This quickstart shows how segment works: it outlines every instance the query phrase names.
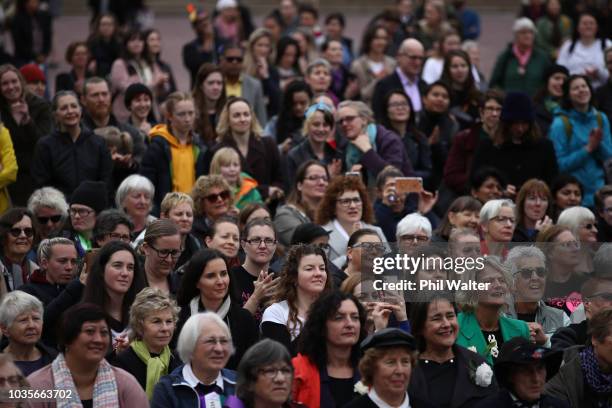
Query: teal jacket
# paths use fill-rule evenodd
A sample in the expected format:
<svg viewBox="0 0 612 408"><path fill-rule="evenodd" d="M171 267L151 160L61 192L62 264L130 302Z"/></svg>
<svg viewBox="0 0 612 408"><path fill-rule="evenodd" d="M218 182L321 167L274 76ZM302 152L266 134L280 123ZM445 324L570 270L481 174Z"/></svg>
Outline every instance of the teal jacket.
<svg viewBox="0 0 612 408"><path fill-rule="evenodd" d="M489 364L493 367L493 361L491 356L487 351L487 344L478 322L474 313L459 313L458 318L459 331L456 343L466 348L475 347L477 352L486 359ZM523 321L511 318L501 315L499 323L504 343L505 342L515 337L523 337L530 340L530 333L528 325Z"/></svg>

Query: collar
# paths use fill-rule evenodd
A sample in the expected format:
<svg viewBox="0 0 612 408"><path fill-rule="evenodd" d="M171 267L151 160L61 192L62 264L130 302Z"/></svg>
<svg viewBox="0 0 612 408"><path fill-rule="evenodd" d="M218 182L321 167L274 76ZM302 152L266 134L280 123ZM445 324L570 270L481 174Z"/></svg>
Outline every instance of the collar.
<svg viewBox="0 0 612 408"><path fill-rule="evenodd" d="M513 403L512 407L521 408L538 408L540 407L539 400L536 401L532 403L525 402L521 400L520 400L511 392L509 392L511 398Z"/></svg>
<svg viewBox="0 0 612 408"><path fill-rule="evenodd" d="M343 237L348 241L350 237L349 236L337 219L335 219L334 218L333 223L334 226L341 235Z"/></svg>
<svg viewBox="0 0 612 408"><path fill-rule="evenodd" d="M185 382L191 387L194 388L201 383L195 375L191 367L191 363L185 364L182 370L182 374ZM215 384L225 391L224 388L224 384L222 372L220 371L215 381ZM204 385L208 385L203 383L202 383Z"/></svg>
<svg viewBox="0 0 612 408"><path fill-rule="evenodd" d="M408 393L405 394L405 397L401 405L395 407L388 404L381 399L373 388L373 386L367 395L379 408L410 408L410 403Z"/></svg>
<svg viewBox="0 0 612 408"><path fill-rule="evenodd" d="M418 77L413 81L410 80L403 72L399 67L396 67L395 71L399 78L403 86L416 86L418 82Z"/></svg>

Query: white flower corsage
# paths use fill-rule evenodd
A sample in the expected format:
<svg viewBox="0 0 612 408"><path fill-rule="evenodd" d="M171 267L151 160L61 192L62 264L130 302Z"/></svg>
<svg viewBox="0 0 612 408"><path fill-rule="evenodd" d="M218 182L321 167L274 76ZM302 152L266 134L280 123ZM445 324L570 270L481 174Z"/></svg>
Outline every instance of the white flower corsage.
<svg viewBox="0 0 612 408"><path fill-rule="evenodd" d="M367 394L369 391L369 387L368 387L360 381L358 381L354 386L354 392L358 394L363 395Z"/></svg>
<svg viewBox="0 0 612 408"><path fill-rule="evenodd" d="M493 376L493 371L488 364L482 363L476 368L474 377L474 381L477 386L483 387L487 387L491 384Z"/></svg>
<svg viewBox="0 0 612 408"><path fill-rule="evenodd" d="M473 351L471 352L477 353L477 348L475 346L472 346L468 347L468 350Z"/></svg>

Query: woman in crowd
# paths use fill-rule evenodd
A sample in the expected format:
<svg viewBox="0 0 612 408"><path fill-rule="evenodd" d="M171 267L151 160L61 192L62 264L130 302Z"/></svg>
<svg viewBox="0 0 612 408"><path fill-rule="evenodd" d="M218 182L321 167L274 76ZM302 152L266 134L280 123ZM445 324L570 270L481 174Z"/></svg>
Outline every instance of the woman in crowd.
<svg viewBox="0 0 612 408"><path fill-rule="evenodd" d="M456 344L468 348L476 348L476 352L482 356L491 366L498 356L501 345L514 337L520 336L532 340L529 326L523 321L510 318L505 316L502 311L506 303L506 299L512 280L507 271L496 256L489 256L484 259L484 268L474 270L476 282L489 284L487 291L467 291L459 294L462 312L457 317L459 328Z"/></svg>
<svg viewBox="0 0 612 408"><path fill-rule="evenodd" d="M482 205L479 201L472 197L468 196L461 196L454 200L449 207L436 231L432 237L432 241L437 242L443 242L447 241L453 228L468 228L477 229L479 222L479 216Z"/></svg>
<svg viewBox="0 0 612 408"><path fill-rule="evenodd" d="M480 117L479 110L479 106L482 95L476 85L472 71L472 65L468 54L462 50L454 50L447 53L444 60L444 68L441 76L441 80L450 84L450 112L458 121L462 130L472 126Z"/></svg>
<svg viewBox="0 0 612 408"><path fill-rule="evenodd" d="M128 348L117 355L112 364L125 370L134 376L150 400L153 395L153 389L161 377L170 373L179 366L180 362L170 349L169 345L174 333L179 311L175 301L158 289L152 288L146 288L137 294L130 309L131 342Z"/></svg>
<svg viewBox="0 0 612 408"><path fill-rule="evenodd" d="M157 103L162 103L168 95L176 91L177 88L171 65L161 59L161 37L160 32L156 29L149 29L143 33L144 46L143 53L144 59L148 60L154 70L159 70L159 81L157 85L158 89L156 94L157 98Z"/></svg>
<svg viewBox="0 0 612 408"><path fill-rule="evenodd" d="M100 305L88 303L82 303L65 311L62 323L60 342L60 352L52 363L35 372L28 377L31 387L37 389L57 389L72 390L68 403L80 406L99 406L99 404L119 407L138 406L148 406L147 396L134 377L126 371L110 365L104 358L111 343L111 327L110 318ZM31 405L37 408L46 407L48 403L36 402ZM66 396L57 398L58 402L66 403Z"/></svg>
<svg viewBox="0 0 612 408"><path fill-rule="evenodd" d="M241 245L245 255L244 264L233 268L230 272L234 294L233 298L252 314L259 323L264 305L276 291L279 281L275 276L275 272L269 269L270 264L276 250L277 242L277 236L272 221L265 219L253 219L246 224L242 231L241 237Z"/></svg>
<svg viewBox="0 0 612 408"><path fill-rule="evenodd" d="M242 171L240 157L239 153L233 147L223 147L216 151L211 160L209 174L214 175L221 175L233 190L234 202L235 207L239 210L251 202L262 202L262 198L257 188L258 182L247 173Z"/></svg>
<svg viewBox="0 0 612 408"><path fill-rule="evenodd" d="M139 175L130 175L119 186L115 195L115 205L129 217L135 227L132 229L133 241L137 244L142 241L146 228L156 218L151 215L153 204L152 200L155 195L155 188L152 182L146 177Z"/></svg>
<svg viewBox="0 0 612 408"><path fill-rule="evenodd" d="M416 128L416 114L413 108L412 102L402 89L389 92L384 98L382 110L382 119L381 123L385 128L395 131L401 138L413 169L412 175L423 178L425 184L429 184L429 179L432 171L431 152L430 144L426 136Z"/></svg>
<svg viewBox="0 0 612 408"><path fill-rule="evenodd" d="M272 214L269 208L265 204L257 203L251 203L246 206L239 212L238 221L238 225L241 230L242 231L246 225L251 221L257 219L264 219L270 221L272 220Z"/></svg>
<svg viewBox="0 0 612 408"><path fill-rule="evenodd" d="M196 35L194 39L185 44L182 49L182 60L183 64L190 74L191 86L195 89L196 78L198 71L203 65L212 63L217 60L217 47L221 45L221 42L216 41L215 31L212 25L210 15L204 8L191 7L189 13L189 20Z"/></svg>
<svg viewBox="0 0 612 408"><path fill-rule="evenodd" d="M355 394L354 386L359 377L357 368L359 356L359 344L365 338L366 312L354 295L334 291L321 296L311 306L308 319L303 328L299 348L300 352L292 361L295 372L293 391L294 399L303 402L306 406L329 407L343 407L353 399Z"/></svg>
<svg viewBox="0 0 612 408"><path fill-rule="evenodd" d="M21 372L26 376L50 363L55 358L57 351L48 347L40 341L43 327L43 305L39 299L27 293L17 290L5 295L0 304L0 327L3 335L7 340L7 345L3 348L2 352L10 355Z"/></svg>
<svg viewBox="0 0 612 408"><path fill-rule="evenodd" d="M283 91L292 82L302 77L302 70L299 63L301 55L299 43L293 38L289 36L283 36L278 42L276 46L277 50L275 65L279 73L280 87Z"/></svg>
<svg viewBox="0 0 612 408"><path fill-rule="evenodd" d="M585 11L579 16L571 39L566 41L561 47L557 59L557 63L567 67L571 75L581 75L587 78L594 88L596 88L606 83L609 75L605 65L604 50L612 45L612 42L603 35L603 30L599 30L597 17L589 11Z"/></svg>
<svg viewBox="0 0 612 408"><path fill-rule="evenodd" d="M270 119L266 125L262 135L273 137L277 144L281 146L281 151L285 153L298 144L303 140L302 129L306 110L310 105L313 94L308 85L304 82L300 80L295 80L287 85L282 95L282 102L279 108L278 114Z"/></svg>
<svg viewBox="0 0 612 408"><path fill-rule="evenodd" d="M261 129L250 105L245 99L233 97L228 100L220 116L217 128L218 137L220 142L215 149L223 147L232 147L239 152L241 160L241 168L259 182L258 188L263 198L279 199L283 194L282 190L283 182L282 172L278 171L280 164L280 158L278 149L272 138L261 137Z"/></svg>
<svg viewBox="0 0 612 408"><path fill-rule="evenodd" d="M55 83L55 92L63 90L67 90L75 92L81 96L85 79L95 74L91 69L93 65L91 61L91 57L89 48L86 42L82 41L75 41L70 43L66 49L65 60L71 67L70 72L61 73L56 76Z"/></svg>
<svg viewBox="0 0 612 408"><path fill-rule="evenodd" d="M234 344L234 353L225 366L230 369L236 368L246 350L257 341L258 333L255 322L250 312L231 299L231 283L227 263L222 254L214 249L203 249L194 255L186 267L177 296L177 302L181 309L178 326L179 331L190 316L207 311L217 314L229 327Z"/></svg>
<svg viewBox="0 0 612 408"><path fill-rule="evenodd" d="M249 37L244 57L244 72L260 81L267 105L267 116L272 117L278 112L281 98L280 81L279 74L276 68L272 63L272 58L275 54L274 45L271 32L264 28L260 28L253 31Z"/></svg>
<svg viewBox="0 0 612 408"><path fill-rule="evenodd" d="M96 222L92 234L93 243L92 244L94 248L101 248L107 243L113 240L120 240L129 243L132 241L131 236L131 232L133 228L133 224L127 216L121 211L113 208L102 211L96 218Z"/></svg>
<svg viewBox="0 0 612 408"><path fill-rule="evenodd" d="M366 188L359 177L347 176L339 176L332 181L327 188L318 209L315 222L330 232L330 245L329 260L332 262L344 254L349 237L355 231L362 228L373 229L378 233L382 241L387 242L384 234L380 228L373 225L373 211Z"/></svg>
<svg viewBox="0 0 612 408"><path fill-rule="evenodd" d="M591 274L593 270L592 258L597 246L597 222L595 216L591 210L585 207L579 206L575 206L562 211L557 221L557 225L561 226L568 227L581 244L581 262L576 271L583 274Z"/></svg>
<svg viewBox="0 0 612 408"><path fill-rule="evenodd" d="M333 274L334 286L336 288L340 287L343 282L350 277L357 274L366 273L362 268L364 258L363 255L369 255L370 252L380 252L381 249L384 249L384 245L376 231L366 228L361 228L352 233L347 243L346 256L339 258L335 264L339 264L342 274ZM344 261L341 265L339 261Z"/></svg>
<svg viewBox="0 0 612 408"><path fill-rule="evenodd" d="M515 242L534 242L539 231L551 225L553 220L549 217L550 209L549 203L552 202L552 197L547 184L541 180L535 179L529 179L521 188L518 192L516 199L516 226L512 241Z"/></svg>
<svg viewBox="0 0 612 408"><path fill-rule="evenodd" d="M298 169L295 180L288 198L286 204L278 208L274 220L274 224L279 237L280 244L288 247L296 227L302 224L312 222L315 218L316 211L322 201L329 182L329 175L326 167L318 161L311 160L302 163Z"/></svg>
<svg viewBox="0 0 612 408"><path fill-rule="evenodd" d="M0 266L3 277L0 286L0 294L4 294L8 291L13 291L29 281L30 276L38 266L27 258L28 253L32 249L34 232L32 217L31 213L25 208L19 207L15 207L4 213L0 218Z"/></svg>
<svg viewBox="0 0 612 408"><path fill-rule="evenodd" d="M351 75L348 68L343 63L343 45L340 40L326 39L321 46L321 55L330 63L331 67L332 83L330 89L331 93L341 100L345 99L345 94L349 83L349 79ZM357 86L356 82L351 81L351 87L356 88Z"/></svg>
<svg viewBox="0 0 612 408"><path fill-rule="evenodd" d="M30 173L33 162L32 148L41 137L51 134L53 126L53 117L50 104L41 98L27 91L25 81L19 70L10 64L0 65L0 83L4 84L0 90L0 112L3 124L9 131L13 144L18 166L17 181L9 186L9 192L14 205L24 205L35 188L35 180Z"/></svg>
<svg viewBox="0 0 612 408"><path fill-rule="evenodd" d="M431 224L427 218L417 213L407 214L397 225L396 230L396 241L399 245L398 249L403 252L409 252L413 248L423 245L431 241L432 233L432 229Z"/></svg>
<svg viewBox="0 0 612 408"><path fill-rule="evenodd" d="M0 353L0 376L6 379L4 383L0 388L5 394L8 390L17 388L20 389L27 389L30 385L20 370L15 364L10 354L6 353ZM26 401L15 401L14 403L4 402L5 408L30 408L30 404Z"/></svg>
<svg viewBox="0 0 612 408"><path fill-rule="evenodd" d="M457 31L451 29L441 35L434 50L432 52L423 65L422 75L421 75L424 81L429 84L441 79L441 78L445 64L445 57L448 52L461 49L461 38Z"/></svg>
<svg viewBox="0 0 612 408"><path fill-rule="evenodd" d="M175 269L179 268L191 259L192 255L202 248L202 242L192 233L194 218L194 203L192 197L184 193L177 192L173 192L167 194L162 201L160 218L164 219L168 219L174 222L178 229L181 237L181 243L180 247L182 251L180 256L176 262Z"/></svg>
<svg viewBox="0 0 612 408"><path fill-rule="evenodd" d="M560 172L569 172L580 181L584 188L583 205L588 206L593 206L593 194L605 184L605 173L602 165L612 156L612 139L610 131L610 125L607 116L593 107L593 91L590 80L584 75L573 75L568 78L563 87L564 93L560 111L553 121L550 130L550 138L553 142L555 149Z"/></svg>
<svg viewBox="0 0 612 408"><path fill-rule="evenodd" d="M221 175L208 175L206 176L200 176L193 187L191 194L194 202L194 213L193 232L196 237L202 241L207 235L212 224L221 216L228 215L233 209L233 200L232 189Z"/></svg>
<svg viewBox="0 0 612 408"><path fill-rule="evenodd" d="M504 258L507 251L506 245L511 242L516 226L515 204L510 199L498 199L491 200L484 204L479 215L479 222L483 238L481 242L481 249L483 254L494 255Z"/></svg>
<svg viewBox="0 0 612 408"><path fill-rule="evenodd" d="M155 214L159 214L159 206L163 198L169 191L190 192L198 177L206 172L206 149L198 135L194 132L195 112L194 101L188 93L176 92L169 95L165 103L166 117L166 124L158 124L150 131L150 143L142 160L140 173L151 181L155 186L155 195L153 201Z"/></svg>
<svg viewBox="0 0 612 408"><path fill-rule="evenodd" d="M554 116L560 108L560 104L563 96L563 85L569 76L569 72L567 68L561 65L554 64L545 72L543 85L540 89L534 96L535 119L543 135L548 135Z"/></svg>
<svg viewBox="0 0 612 408"><path fill-rule="evenodd" d="M124 97L124 102L127 109L130 113L127 123L140 131L144 139L147 139L150 131L157 122L153 114L153 102L154 104L153 94L147 86L141 83L133 83L127 87Z"/></svg>
<svg viewBox="0 0 612 408"><path fill-rule="evenodd" d="M562 173L557 176L553 181L550 188L553 201L552 200L551 211L553 221L557 220L560 213L567 208L580 205L584 194L584 189L580 181L575 177L570 174Z"/></svg>
<svg viewBox="0 0 612 408"><path fill-rule="evenodd" d="M107 77L111 72L112 65L119 57L121 49L121 44L119 38L119 31L117 27L116 19L112 13L102 13L96 20L93 25L92 32L87 41L88 46L91 53L92 60L95 61L94 70L96 76L103 78Z"/></svg>
<svg viewBox="0 0 612 408"><path fill-rule="evenodd" d="M487 384L477 384L470 376L470 371L484 363L485 359L481 356L455 343L459 332L456 309L454 305L444 293L433 293L432 297L425 302L418 302L411 305L411 330L416 338L419 351L419 362L413 370L409 390L409 396L428 401L436 406L454 407L471 406L495 392L497 388L495 382L491 381Z"/></svg>
<svg viewBox="0 0 612 408"><path fill-rule="evenodd" d="M159 289L168 296L172 296L176 295L178 287L178 282L173 273L176 268L176 264L183 250L180 231L176 224L172 221L168 219L160 219L151 223L147 229L142 243L139 250L144 254L144 274L145 282L147 286Z"/></svg>
<svg viewBox="0 0 612 408"><path fill-rule="evenodd" d="M236 378L235 372L225 368L233 350L233 342L230 330L224 321L216 314L211 312L193 314L185 323L179 335L177 349L180 358L184 363L169 374L161 378L160 382L155 386L151 407L158 408L201 407L210 393L217 393L224 401L227 397L235 394Z"/></svg>
<svg viewBox="0 0 612 408"><path fill-rule="evenodd" d="M427 53L431 54L436 43L440 41L444 33L453 30L447 19L447 10L444 2L440 0L434 0L424 5L422 18L416 25L416 31L415 36L423 45Z"/></svg>
<svg viewBox="0 0 612 408"><path fill-rule="evenodd" d="M265 309L261 322L261 330L262 336L274 339L285 345L292 355L296 355L296 342L309 316L310 307L321 294L332 288L332 279L328 272L326 254L320 247L310 245L293 246L289 251L283 270L279 277L278 290L273 299L273 303Z"/></svg>
<svg viewBox="0 0 612 408"><path fill-rule="evenodd" d="M65 197L60 191L52 187L44 187L34 191L28 200L27 206L28 210L32 213L34 218L39 240L43 240L60 231L65 221L67 220L69 207Z"/></svg>
<svg viewBox="0 0 612 408"><path fill-rule="evenodd" d="M351 66L351 72L355 77L357 86L349 88L346 96L348 100L358 98L368 104L371 102L375 87L379 80L391 74L395 68L397 62L393 59L385 54L390 43L390 35L386 28L382 25L370 25L364 32L362 41L361 56L354 60Z"/></svg>
<svg viewBox="0 0 612 408"><path fill-rule="evenodd" d="M561 0L546 0L545 14L536 21L537 34L536 39L536 44L541 48L546 51L551 58L556 60L560 47L565 41L571 37L573 30L573 22L568 16L562 13Z"/></svg>
<svg viewBox="0 0 612 408"><path fill-rule="evenodd" d="M194 128L206 146L211 147L216 143L217 136L216 131L217 122L226 100L225 85L225 81L221 69L216 65L209 63L205 63L199 69L195 78L192 92L196 110L196 122Z"/></svg>
<svg viewBox="0 0 612 408"><path fill-rule="evenodd" d="M317 58L308 64L305 71L304 81L310 86L314 96L325 95L332 99L334 107L339 101L337 98L330 90L332 81L331 70L331 66L328 61L322 58Z"/></svg>
<svg viewBox="0 0 612 408"><path fill-rule="evenodd" d="M217 219L212 225L208 236L205 237L205 244L207 248L214 249L220 252L226 259L230 269L241 265L238 255L240 247L240 235L238 225L235 218L227 216L224 216Z"/></svg>

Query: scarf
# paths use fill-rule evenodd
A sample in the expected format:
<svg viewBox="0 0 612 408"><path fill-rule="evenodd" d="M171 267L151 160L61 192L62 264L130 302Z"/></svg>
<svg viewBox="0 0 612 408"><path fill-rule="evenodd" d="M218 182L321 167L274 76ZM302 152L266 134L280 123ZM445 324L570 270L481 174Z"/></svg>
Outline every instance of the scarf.
<svg viewBox="0 0 612 408"><path fill-rule="evenodd" d="M351 167L359 162L363 154L358 148L351 143L348 143L346 149L346 160L347 168L350 172ZM376 125L372 123L367 126L366 131L368 135L373 150L376 151L376 138L377 130Z"/></svg>
<svg viewBox="0 0 612 408"><path fill-rule="evenodd" d="M150 401L152 399L154 386L157 384L161 376L166 375L168 372L171 355L170 349L168 345L165 346L160 356L158 357L152 357L144 342L139 340L131 342L130 346L138 357L147 365L146 384L146 393Z"/></svg>
<svg viewBox="0 0 612 408"><path fill-rule="evenodd" d="M93 390L93 408L115 408L119 406L117 382L111 366L104 358L98 368ZM79 399L72 375L66 363L63 353L59 353L51 365L54 388L57 389L70 390L73 397L69 400L57 397L57 408L82 408L81 400Z"/></svg>
<svg viewBox="0 0 612 408"><path fill-rule="evenodd" d="M601 371L597 362L593 347L589 346L580 352L580 360L581 368L584 374L587 383L592 390L599 394L608 394L612 393L612 374L606 374ZM609 408L611 404L607 403L601 407Z"/></svg>
<svg viewBox="0 0 612 408"><path fill-rule="evenodd" d="M525 67L528 63L532 53L533 49L533 48L528 49L527 51L523 52L520 51L516 44L512 44L512 51L514 55L517 59L520 67L524 69Z"/></svg>
<svg viewBox="0 0 612 408"><path fill-rule="evenodd" d="M228 295L220 307L215 313L224 321L230 309L231 303L230 296ZM200 313L199 307L200 303L200 297L196 296L189 303L191 315L196 315L194 314Z"/></svg>

